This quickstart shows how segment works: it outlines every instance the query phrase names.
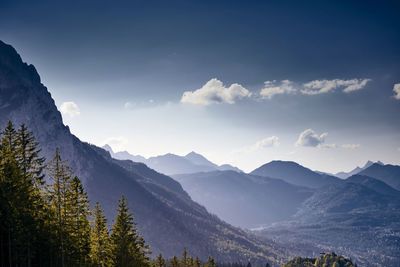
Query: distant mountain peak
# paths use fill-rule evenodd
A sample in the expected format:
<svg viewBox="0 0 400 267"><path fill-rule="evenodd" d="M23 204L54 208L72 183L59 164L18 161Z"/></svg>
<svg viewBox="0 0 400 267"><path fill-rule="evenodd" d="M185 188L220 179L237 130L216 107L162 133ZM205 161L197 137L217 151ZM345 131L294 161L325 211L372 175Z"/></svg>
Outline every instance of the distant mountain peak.
<svg viewBox="0 0 400 267"><path fill-rule="evenodd" d="M346 179L353 175L357 174L368 168L373 165L376 164L380 166L381 166L385 165L380 161L372 162L374 161L368 160L363 167L360 167L358 166L352 170L348 172L339 172L334 175L340 178L345 179Z"/></svg>
<svg viewBox="0 0 400 267"><path fill-rule="evenodd" d="M363 170L373 165L374 164L385 165L380 161L379 160L375 162L370 160L368 160L365 165L361 168L359 168Z"/></svg>
<svg viewBox="0 0 400 267"><path fill-rule="evenodd" d="M192 151L190 152L185 156L199 156L204 157L200 154L195 152L196 151Z"/></svg>
<svg viewBox="0 0 400 267"><path fill-rule="evenodd" d="M114 152L110 145L106 144L102 147L102 148L109 152L111 153L109 154L114 154Z"/></svg>
<svg viewBox="0 0 400 267"><path fill-rule="evenodd" d="M281 179L287 182L295 185L304 186L312 188L316 188L322 186L339 182L339 178L325 174L320 174L309 169L297 163L292 161L287 161L275 160L265 164L258 168L252 171L250 174L273 178Z"/></svg>

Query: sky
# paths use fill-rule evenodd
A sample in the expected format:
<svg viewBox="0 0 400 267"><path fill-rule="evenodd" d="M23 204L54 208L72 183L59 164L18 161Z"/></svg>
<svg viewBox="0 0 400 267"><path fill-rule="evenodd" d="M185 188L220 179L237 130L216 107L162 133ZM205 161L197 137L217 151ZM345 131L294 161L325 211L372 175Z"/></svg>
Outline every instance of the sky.
<svg viewBox="0 0 400 267"><path fill-rule="evenodd" d="M34 65L63 115L63 121L79 139L98 145L110 144L115 151L124 150L147 157L169 153L181 155L196 151L217 164L230 163L248 172L272 160L292 160L312 169L329 172L348 171L370 160L400 165L400 22L398 15L400 4L395 1L104 1L34 1L2 0L0 4L0 39L15 47L25 61Z"/></svg>

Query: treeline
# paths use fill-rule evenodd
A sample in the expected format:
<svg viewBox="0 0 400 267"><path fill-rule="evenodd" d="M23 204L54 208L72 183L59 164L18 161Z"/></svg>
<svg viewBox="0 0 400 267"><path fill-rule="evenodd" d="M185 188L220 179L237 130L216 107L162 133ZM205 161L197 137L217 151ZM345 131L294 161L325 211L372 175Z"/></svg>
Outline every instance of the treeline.
<svg viewBox="0 0 400 267"><path fill-rule="evenodd" d="M285 264L283 267L357 267L357 265L352 263L353 262L349 259L344 258L343 256L339 256L332 252L331 254L327 253L325 253L319 258L296 258Z"/></svg>
<svg viewBox="0 0 400 267"><path fill-rule="evenodd" d="M93 210L90 209L88 197L79 178L75 176L71 168L62 160L60 151L56 149L54 156L48 163L45 158L40 157L40 148L32 133L23 124L16 130L10 121L0 135L0 263L1 267L47 266L62 267L78 266L97 267L109 266L126 267L236 267L252 266L250 264L217 264L213 258L209 257L207 261L203 262L197 257L190 256L185 249L181 258L164 259L161 254L153 259L150 258L150 249L140 234L127 205L127 201L123 195L119 201L115 221L110 232L108 223L100 204L96 203ZM45 175L50 182L46 183Z"/></svg>
<svg viewBox="0 0 400 267"><path fill-rule="evenodd" d="M126 200L122 195L117 208L118 213L110 234L108 228L107 221L99 204L97 202L93 211L90 210L88 197L79 179L62 159L58 148L52 160L45 165L45 158L39 157L40 149L31 132L23 125L16 131L10 121L1 133L0 158L0 266L135 266L150 266L149 256L150 252L142 236L138 235L138 229L128 208ZM51 184L46 184L45 175L51 180Z"/></svg>

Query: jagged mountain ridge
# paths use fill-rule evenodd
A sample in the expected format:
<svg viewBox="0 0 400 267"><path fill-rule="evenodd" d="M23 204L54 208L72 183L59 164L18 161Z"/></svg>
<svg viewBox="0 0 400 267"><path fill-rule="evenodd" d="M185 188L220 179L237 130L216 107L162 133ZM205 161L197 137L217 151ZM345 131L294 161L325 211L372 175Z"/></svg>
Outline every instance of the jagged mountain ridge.
<svg viewBox="0 0 400 267"><path fill-rule="evenodd" d="M131 160L135 162L140 162L144 163L151 168L168 175L179 174L194 173L203 172L207 172L219 170L230 170L238 172L242 172L239 168L232 166L228 164L218 165L210 161L203 156L193 151L184 156L174 155L176 154L169 153L162 155L151 157L147 159L142 156L138 155L133 155L126 151L114 152L110 146L107 144L102 147L106 150L109 151L112 157L117 159L124 160Z"/></svg>
<svg viewBox="0 0 400 267"><path fill-rule="evenodd" d="M366 169L375 163L379 164L380 165L385 165L380 161L374 162L369 160L369 161L365 162L367 163L362 167L357 166L357 167L352 170L348 172L339 172L333 175L340 178L343 179L349 178L351 176L357 174Z"/></svg>
<svg viewBox="0 0 400 267"><path fill-rule="evenodd" d="M262 262L269 261L275 264L281 262L286 252L272 242L263 243L239 229L233 227L207 212L205 208L192 201L178 183L168 176L158 174L143 164L136 165L129 161L120 161L111 158L107 152L100 148L80 141L77 137L71 134L69 128L62 123L62 118L47 88L40 82L40 78L34 67L23 62L14 48L0 41L0 127L4 128L5 124L10 120L17 125L24 123L32 131L42 147L42 155L50 159L54 153L56 146L60 148L63 157L82 180L87 190L92 203L100 202L109 218L114 218L116 204L122 193L126 196L143 235L152 248L155 254L162 252L166 256L179 255L185 246L193 255L198 255L204 259L210 255L221 261L245 261L249 258Z"/></svg>

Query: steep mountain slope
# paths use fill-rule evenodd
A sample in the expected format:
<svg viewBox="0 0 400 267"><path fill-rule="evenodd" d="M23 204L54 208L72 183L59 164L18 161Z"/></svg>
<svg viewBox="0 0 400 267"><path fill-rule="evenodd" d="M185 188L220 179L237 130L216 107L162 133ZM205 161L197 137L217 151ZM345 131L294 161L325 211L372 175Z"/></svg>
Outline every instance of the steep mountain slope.
<svg viewBox="0 0 400 267"><path fill-rule="evenodd" d="M389 185L397 190L400 190L400 166L392 165L386 164L388 165L381 165L376 163L365 169L358 174L368 176L382 181Z"/></svg>
<svg viewBox="0 0 400 267"><path fill-rule="evenodd" d="M42 154L50 160L57 146L62 151L62 155L84 183L92 203L100 201L109 219L114 217L116 204L122 193L126 196L143 235L155 254L161 252L168 257L180 254L185 246L191 253L206 258L209 254L222 261L246 261L249 257L264 263L267 260L275 263L280 262L285 253L271 242L266 245L243 231L233 227L207 212L205 208L192 201L177 182L167 176L159 174L142 164L136 164L129 161L119 161L110 157L109 153L102 149L80 141L77 137L71 134L68 127L63 125L61 115L58 111L50 94L40 81L40 77L33 66L22 62L21 58L13 48L0 41L0 127L3 128L9 119L17 125L24 123L31 129L43 148Z"/></svg>
<svg viewBox="0 0 400 267"><path fill-rule="evenodd" d="M400 191L397 190L391 187L385 183L377 179L366 176L360 175L354 175L346 179L346 182L362 184L370 189L375 191L381 194L388 196L400 197Z"/></svg>
<svg viewBox="0 0 400 267"><path fill-rule="evenodd" d="M314 172L309 169L302 166L294 162L286 161L272 161L252 171L250 174L261 176L274 178L281 179L289 183L300 186L304 186L312 188L316 188L330 184L340 183L342 181L338 178L333 176L321 174Z"/></svg>
<svg viewBox="0 0 400 267"><path fill-rule="evenodd" d="M339 172L335 174L335 176L341 178L341 179L345 179L353 175L357 174L366 169L372 165L374 164L374 162L370 161L367 161L365 165L363 167L359 167L357 166L356 168L349 172ZM377 161L376 163L382 165L383 165L383 163L379 161Z"/></svg>
<svg viewBox="0 0 400 267"><path fill-rule="evenodd" d="M295 213L303 201L312 194L312 190L289 184L281 180L257 176L231 171L216 171L212 172L207 172L191 174L174 175L173 177L182 184L183 188L187 191L194 200L203 205L209 210L228 222L234 225L248 228L252 228L286 219Z"/></svg>
<svg viewBox="0 0 400 267"><path fill-rule="evenodd" d="M268 227L258 232L261 235L280 240L289 245L295 243L299 244L303 243L303 246L296 246L300 249L299 254L316 253L323 251L335 251L353 258L360 266L400 266L400 249L398 245L400 241L400 198L380 193L362 184L348 181L340 184L335 184L319 188L313 195L304 202L293 220ZM316 247L311 253L309 248ZM353 179L358 181L358 177Z"/></svg>

